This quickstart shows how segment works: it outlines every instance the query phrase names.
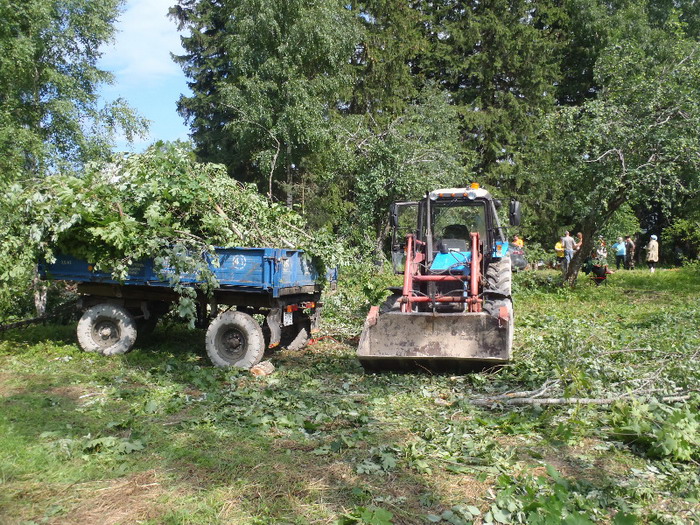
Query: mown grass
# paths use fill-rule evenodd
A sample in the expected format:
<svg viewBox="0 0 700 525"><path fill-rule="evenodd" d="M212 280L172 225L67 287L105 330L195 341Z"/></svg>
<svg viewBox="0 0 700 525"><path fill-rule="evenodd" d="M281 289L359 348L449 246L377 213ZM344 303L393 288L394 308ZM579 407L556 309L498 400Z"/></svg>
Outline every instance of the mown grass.
<svg viewBox="0 0 700 525"><path fill-rule="evenodd" d="M300 353L281 352L270 357L277 368L273 375L256 379L243 371L215 369L206 361L202 331L188 331L177 325L162 326L129 354L111 359L80 352L71 326L47 325L3 333L0 350L0 523L453 523L691 523L700 520L697 437L700 334L700 278L690 270L650 273L639 271L612 274L606 286L597 287L583 279L575 290L559 288L556 273L540 272L517 275L515 361L502 369L467 375L365 374L354 358L356 339L342 339L332 332ZM636 398L607 405L510 406L494 402L482 408L474 401L506 392L537 389L548 384L542 398ZM654 399L669 395L690 394L683 402L657 403Z"/></svg>

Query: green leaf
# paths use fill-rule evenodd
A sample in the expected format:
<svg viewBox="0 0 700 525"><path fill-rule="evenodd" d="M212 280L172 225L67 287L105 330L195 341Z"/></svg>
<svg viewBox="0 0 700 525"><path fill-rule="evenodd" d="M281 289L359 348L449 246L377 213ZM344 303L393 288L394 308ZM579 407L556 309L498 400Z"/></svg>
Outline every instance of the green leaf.
<svg viewBox="0 0 700 525"><path fill-rule="evenodd" d="M615 525L637 525L638 521L635 515L618 512L613 519L612 524Z"/></svg>

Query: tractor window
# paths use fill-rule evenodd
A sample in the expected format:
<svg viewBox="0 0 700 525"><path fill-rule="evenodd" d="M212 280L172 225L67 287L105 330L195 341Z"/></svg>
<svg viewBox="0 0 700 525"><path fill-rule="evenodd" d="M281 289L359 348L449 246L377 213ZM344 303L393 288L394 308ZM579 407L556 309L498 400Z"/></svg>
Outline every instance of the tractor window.
<svg viewBox="0 0 700 525"><path fill-rule="evenodd" d="M405 248L406 236L412 233L416 233L418 229L418 213L419 209L418 202L401 202L393 204L392 211L393 215L394 213L391 251L392 253L392 263L395 273L403 273L405 262Z"/></svg>
<svg viewBox="0 0 700 525"><path fill-rule="evenodd" d="M485 209L482 203L477 203L466 205L462 201L460 205L435 203L433 210L433 228L435 239L453 239L466 241L468 246L471 232L479 232L481 239L484 239L486 232Z"/></svg>

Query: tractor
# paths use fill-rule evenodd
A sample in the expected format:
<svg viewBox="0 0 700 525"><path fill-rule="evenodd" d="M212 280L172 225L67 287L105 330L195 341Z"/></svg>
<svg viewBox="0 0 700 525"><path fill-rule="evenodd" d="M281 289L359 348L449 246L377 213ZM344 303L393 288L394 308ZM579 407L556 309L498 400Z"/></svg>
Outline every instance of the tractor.
<svg viewBox="0 0 700 525"><path fill-rule="evenodd" d="M439 371L456 371L480 369L505 363L511 360L514 320L511 290L512 272L506 235L498 220L497 212L502 203L475 182L467 188L438 189L430 192L421 201L393 203L390 210L391 238L391 255L394 272L403 275L403 287L390 288L391 294L382 306L372 306L366 319L356 354L364 368L369 371L422 368ZM509 223L515 227L520 224L520 202L510 199Z"/></svg>

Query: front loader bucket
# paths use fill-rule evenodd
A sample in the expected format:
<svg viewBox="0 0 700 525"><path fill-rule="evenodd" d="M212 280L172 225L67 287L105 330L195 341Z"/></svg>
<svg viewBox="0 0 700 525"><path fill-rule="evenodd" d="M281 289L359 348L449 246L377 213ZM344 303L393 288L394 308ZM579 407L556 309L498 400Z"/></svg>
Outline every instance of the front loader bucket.
<svg viewBox="0 0 700 525"><path fill-rule="evenodd" d="M419 369L423 368L433 371L464 371L481 369L507 362L511 359L513 328L512 320L494 318L486 313L403 313L394 311L380 314L375 306L370 312L365 323L358 347L357 355L363 367L369 371Z"/></svg>

